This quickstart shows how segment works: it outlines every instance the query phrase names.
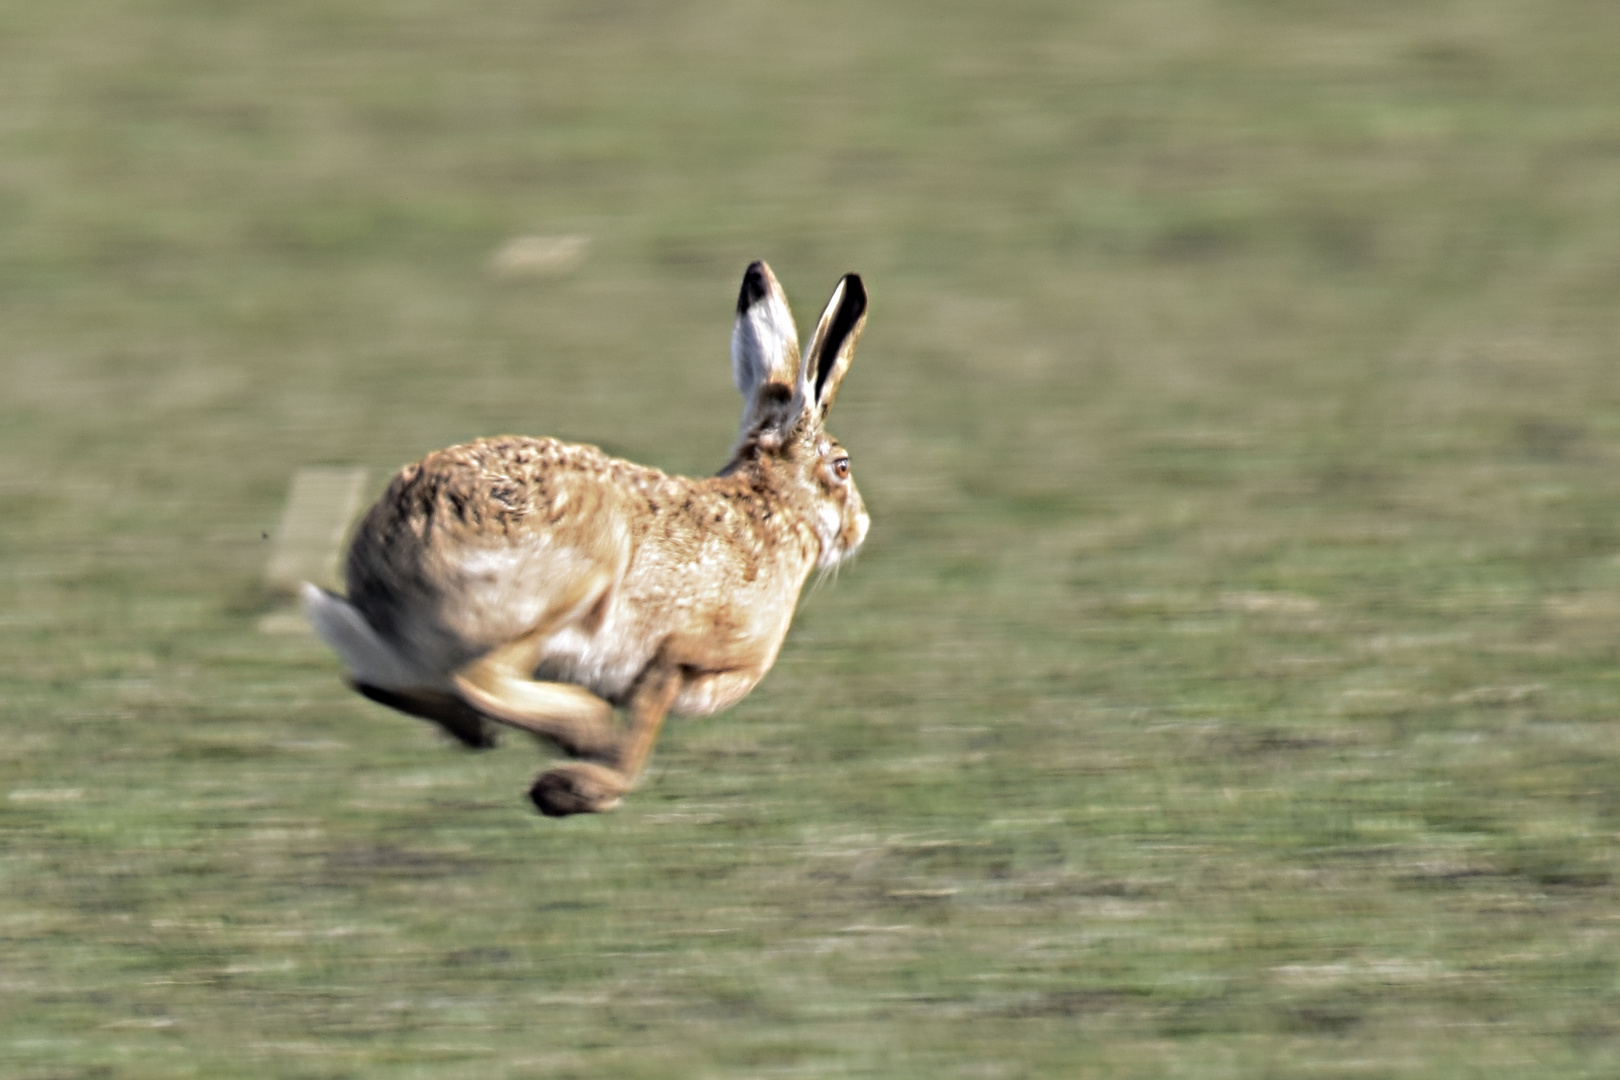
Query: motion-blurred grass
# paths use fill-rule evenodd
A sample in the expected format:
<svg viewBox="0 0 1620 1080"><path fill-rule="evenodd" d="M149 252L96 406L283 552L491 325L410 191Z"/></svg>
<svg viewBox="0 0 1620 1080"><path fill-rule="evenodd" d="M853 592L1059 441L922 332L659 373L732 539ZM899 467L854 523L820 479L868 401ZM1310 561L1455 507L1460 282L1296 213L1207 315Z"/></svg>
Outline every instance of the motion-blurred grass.
<svg viewBox="0 0 1620 1080"><path fill-rule="evenodd" d="M973 4L70 0L0 10L0 1072L21 1078L1612 1076L1620 1064L1620 672L1620 7L1576 0L1342 4L1179 0ZM839 271L865 274L874 314L832 426L852 450L875 528L859 564L809 596L775 673L731 714L667 731L651 781L616 816L550 823L521 800L541 759L519 740L475 756L349 694L313 639L259 634L267 541L298 466L360 463L383 475L436 445L499 431L560 434L683 472L714 469L733 434L725 347L737 277L752 257L770 258L808 323ZM490 252L519 233L589 235L591 258L569 278L512 283L487 272Z"/></svg>

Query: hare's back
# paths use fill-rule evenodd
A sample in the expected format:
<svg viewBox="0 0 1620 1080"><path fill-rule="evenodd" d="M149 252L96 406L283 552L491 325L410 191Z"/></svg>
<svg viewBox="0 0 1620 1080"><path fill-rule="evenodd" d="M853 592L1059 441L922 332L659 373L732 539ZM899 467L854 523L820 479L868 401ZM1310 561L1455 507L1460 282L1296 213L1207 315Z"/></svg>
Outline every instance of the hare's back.
<svg viewBox="0 0 1620 1080"><path fill-rule="evenodd" d="M597 448L536 438L501 437L445 448L400 471L360 525L345 568L349 598L375 628L431 666L442 670L588 604L622 575L632 548L631 525L646 471L609 457Z"/></svg>

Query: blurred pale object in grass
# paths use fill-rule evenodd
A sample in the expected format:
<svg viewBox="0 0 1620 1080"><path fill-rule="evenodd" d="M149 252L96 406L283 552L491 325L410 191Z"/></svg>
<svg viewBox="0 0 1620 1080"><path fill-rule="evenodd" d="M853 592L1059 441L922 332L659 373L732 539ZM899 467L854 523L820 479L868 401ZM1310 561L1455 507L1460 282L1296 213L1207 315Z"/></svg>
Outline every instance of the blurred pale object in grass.
<svg viewBox="0 0 1620 1080"><path fill-rule="evenodd" d="M497 250L491 258L491 270L498 277L510 280L534 279L564 276L577 270L584 262L591 242L588 237L574 235L554 236L529 235L514 238Z"/></svg>
<svg viewBox="0 0 1620 1080"><path fill-rule="evenodd" d="M272 548L265 572L265 586L278 593L290 595L305 581L331 585L337 582L342 540L359 509L367 471L363 466L307 467L295 473L282 519L272 539ZM309 628L299 613L277 611L261 617L258 628L267 633L304 633Z"/></svg>
<svg viewBox="0 0 1620 1080"><path fill-rule="evenodd" d="M83 795L83 788L63 788L59 789L19 789L11 791L8 796L9 801L23 803L49 803L79 801Z"/></svg>
<svg viewBox="0 0 1620 1080"><path fill-rule="evenodd" d="M1319 602L1311 597L1295 593L1250 591L1224 593L1220 599L1221 610L1255 614L1267 613L1288 614L1307 614L1316 612L1320 607Z"/></svg>

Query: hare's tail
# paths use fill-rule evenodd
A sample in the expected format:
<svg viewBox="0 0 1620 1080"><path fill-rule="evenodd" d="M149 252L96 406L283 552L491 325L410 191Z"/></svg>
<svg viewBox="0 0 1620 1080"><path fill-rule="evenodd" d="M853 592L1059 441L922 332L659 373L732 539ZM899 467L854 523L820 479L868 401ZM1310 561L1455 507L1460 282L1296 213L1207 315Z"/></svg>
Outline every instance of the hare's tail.
<svg viewBox="0 0 1620 1080"><path fill-rule="evenodd" d="M384 689L404 690L421 686L424 681L395 649L382 639L361 614L347 599L306 582L301 588L305 615L317 633L345 662L355 683Z"/></svg>

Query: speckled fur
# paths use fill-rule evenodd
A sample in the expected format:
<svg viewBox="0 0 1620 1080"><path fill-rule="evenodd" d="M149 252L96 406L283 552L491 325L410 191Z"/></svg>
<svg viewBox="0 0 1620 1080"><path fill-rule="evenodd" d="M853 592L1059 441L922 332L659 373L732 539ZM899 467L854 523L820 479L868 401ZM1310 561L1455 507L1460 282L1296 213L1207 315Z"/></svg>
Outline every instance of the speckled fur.
<svg viewBox="0 0 1620 1080"><path fill-rule="evenodd" d="M784 636L800 589L826 550L815 521L825 494L804 483L789 454L748 453L737 472L695 481L609 457L594 447L520 437L498 437L442 450L401 471L363 521L349 555L346 573L349 599L431 687L442 687L447 674L498 645L552 624L551 641L537 653L536 677L579 684L615 704L623 704L637 677L661 650L688 675L673 709L682 714L705 714L734 703L768 671Z"/></svg>
<svg viewBox="0 0 1620 1080"><path fill-rule="evenodd" d="M524 643L524 675L540 682L573 684L614 705L626 706L654 671L671 673L668 707L679 714L703 715L733 704L752 689L773 664L811 570L833 566L860 547L869 523L843 451L822 425L865 322L865 294L857 277L842 280L802 361L784 298L768 268L757 262L745 277L733 339L733 367L746 407L731 462L714 478L689 479L611 457L594 447L541 438L501 436L439 450L400 471L360 524L346 562L347 600L386 655L385 675L371 675L363 655L331 628L336 596L312 597L311 619L356 672L355 681L392 692L455 696L455 676L494 651Z"/></svg>

